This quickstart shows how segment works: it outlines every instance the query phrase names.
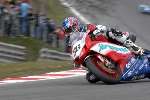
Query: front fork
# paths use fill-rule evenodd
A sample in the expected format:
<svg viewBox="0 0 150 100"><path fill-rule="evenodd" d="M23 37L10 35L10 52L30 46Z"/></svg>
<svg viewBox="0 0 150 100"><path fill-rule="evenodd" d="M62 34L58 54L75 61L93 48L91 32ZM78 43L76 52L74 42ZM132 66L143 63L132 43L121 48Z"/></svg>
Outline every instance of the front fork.
<svg viewBox="0 0 150 100"><path fill-rule="evenodd" d="M97 54L96 56L101 60L101 62L105 64L105 66L107 66L109 68L114 68L114 67L111 62L112 61L110 61L105 57L101 55Z"/></svg>

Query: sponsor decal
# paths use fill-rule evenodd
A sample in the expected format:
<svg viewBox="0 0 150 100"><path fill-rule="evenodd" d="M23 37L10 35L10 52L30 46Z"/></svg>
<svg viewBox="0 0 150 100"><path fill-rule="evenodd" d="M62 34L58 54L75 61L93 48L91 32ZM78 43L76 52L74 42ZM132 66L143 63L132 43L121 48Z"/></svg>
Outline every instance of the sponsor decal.
<svg viewBox="0 0 150 100"><path fill-rule="evenodd" d="M127 48L115 45L111 44L108 44L104 43L106 44L102 43L104 44L99 44L99 49L100 47L99 51L108 50L110 49L118 52L124 53L128 53L129 51Z"/></svg>
<svg viewBox="0 0 150 100"><path fill-rule="evenodd" d="M130 80L137 80L142 79L146 76L143 74L139 76L135 76Z"/></svg>
<svg viewBox="0 0 150 100"><path fill-rule="evenodd" d="M126 63L126 68L128 69L136 63L137 61L133 56L128 63L127 65Z"/></svg>

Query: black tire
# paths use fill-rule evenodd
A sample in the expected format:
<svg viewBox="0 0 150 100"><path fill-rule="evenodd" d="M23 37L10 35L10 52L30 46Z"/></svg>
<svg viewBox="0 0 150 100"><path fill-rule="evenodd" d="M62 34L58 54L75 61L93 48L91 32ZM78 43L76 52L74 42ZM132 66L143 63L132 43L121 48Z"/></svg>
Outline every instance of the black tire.
<svg viewBox="0 0 150 100"><path fill-rule="evenodd" d="M146 74L146 78L150 79L150 74Z"/></svg>
<svg viewBox="0 0 150 100"><path fill-rule="evenodd" d="M107 84L116 84L120 82L121 76L121 71L120 67L118 67L115 65L116 66L115 69L111 69L111 70L107 68L106 67L96 56L91 56L87 58L85 62L87 68L94 74L96 74L94 75L98 77L96 78L98 78L102 81ZM97 63L101 63L99 65L95 64Z"/></svg>
<svg viewBox="0 0 150 100"><path fill-rule="evenodd" d="M86 75L86 79L89 83L93 83L92 84L97 82L101 80L95 76L92 72L88 72Z"/></svg>

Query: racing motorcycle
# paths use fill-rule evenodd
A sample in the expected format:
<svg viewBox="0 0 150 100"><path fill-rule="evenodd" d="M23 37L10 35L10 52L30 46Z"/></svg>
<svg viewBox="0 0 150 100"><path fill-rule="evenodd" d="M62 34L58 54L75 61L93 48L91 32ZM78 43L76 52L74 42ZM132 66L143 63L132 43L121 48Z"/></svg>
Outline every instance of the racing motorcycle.
<svg viewBox="0 0 150 100"><path fill-rule="evenodd" d="M95 83L99 81L103 81L105 83L109 84L113 84L120 83L121 81L140 80L138 79L150 78L150 74L147 72L150 72L150 63L149 65L150 52L147 50L144 51L146 52L142 55L139 55L135 54L127 48L123 46L112 43L105 37L102 34L101 39L98 40L100 41L95 41L91 39L89 31L85 33L80 32L80 36L79 34L75 36L74 37L71 42L72 44L72 57L75 64L84 66L88 71L86 78L90 83ZM92 74L95 78L92 80L90 80L90 77L92 77ZM137 72L140 71L140 74ZM133 74L134 71L134 76Z"/></svg>

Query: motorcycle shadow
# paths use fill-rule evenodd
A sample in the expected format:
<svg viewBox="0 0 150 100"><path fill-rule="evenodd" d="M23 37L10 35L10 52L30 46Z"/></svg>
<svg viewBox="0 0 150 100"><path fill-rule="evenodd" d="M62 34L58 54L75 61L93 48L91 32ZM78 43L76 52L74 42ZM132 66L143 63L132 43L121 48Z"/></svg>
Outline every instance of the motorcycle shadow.
<svg viewBox="0 0 150 100"><path fill-rule="evenodd" d="M103 82L100 81L100 82L95 83L95 85L120 85L129 84L133 84L137 83L135 84L148 83L149 82L150 84L150 79L141 79L143 80L139 80L127 81L123 81L119 83L115 84L107 84Z"/></svg>
<svg viewBox="0 0 150 100"><path fill-rule="evenodd" d="M148 15L149 17L150 13L148 12L142 12L142 14L147 16Z"/></svg>
<svg viewBox="0 0 150 100"><path fill-rule="evenodd" d="M139 80L127 81L122 82L119 84L126 84L139 83L145 83L150 82L150 79L141 79L143 80Z"/></svg>

